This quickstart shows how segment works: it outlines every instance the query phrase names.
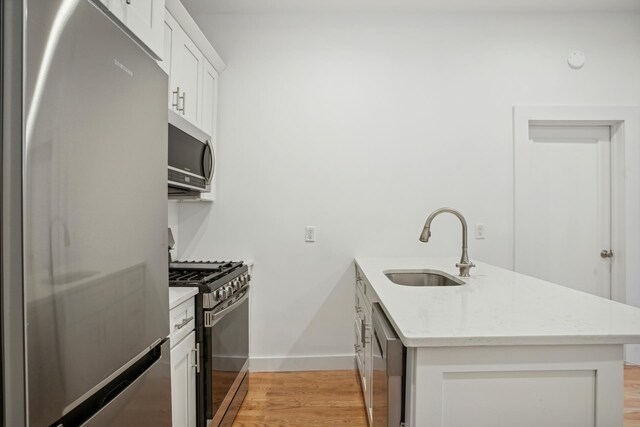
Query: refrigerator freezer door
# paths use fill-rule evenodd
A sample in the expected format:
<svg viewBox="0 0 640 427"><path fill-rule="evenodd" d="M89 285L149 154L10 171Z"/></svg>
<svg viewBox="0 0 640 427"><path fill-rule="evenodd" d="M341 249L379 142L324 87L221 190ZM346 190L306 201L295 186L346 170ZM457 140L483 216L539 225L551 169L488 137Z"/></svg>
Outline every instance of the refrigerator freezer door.
<svg viewBox="0 0 640 427"><path fill-rule="evenodd" d="M166 253L167 201L166 189L167 143L166 74L121 30L88 0L27 0L25 38L24 247L29 425L46 427L74 408L123 366L168 334L168 287Z"/></svg>
<svg viewBox="0 0 640 427"><path fill-rule="evenodd" d="M170 350L170 345L168 340L162 345L162 357L141 376L134 381L103 408L85 423L81 427L138 427L142 426L165 427L171 427L171 392L170 388L171 378L171 367L169 358Z"/></svg>

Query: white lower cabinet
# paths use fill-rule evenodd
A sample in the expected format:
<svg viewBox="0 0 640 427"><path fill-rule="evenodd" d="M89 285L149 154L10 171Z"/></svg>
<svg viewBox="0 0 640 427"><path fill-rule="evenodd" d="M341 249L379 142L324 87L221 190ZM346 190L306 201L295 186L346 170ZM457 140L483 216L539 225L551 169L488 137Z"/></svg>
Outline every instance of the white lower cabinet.
<svg viewBox="0 0 640 427"><path fill-rule="evenodd" d="M172 370L171 374L172 402L172 422L174 427L196 427L196 365L196 348L195 331L193 331L171 349L171 364Z"/></svg>
<svg viewBox="0 0 640 427"><path fill-rule="evenodd" d="M172 410L174 427L196 427L196 377L198 366L198 354L195 335L195 300L193 297L173 307L170 311L170 318L171 366Z"/></svg>
<svg viewBox="0 0 640 427"><path fill-rule="evenodd" d="M364 292L364 282L357 280L356 290L355 313L355 331L356 341L355 348L356 360L359 372L367 416L370 424L372 420L372 383L373 377L372 326L372 307L371 303L367 298Z"/></svg>

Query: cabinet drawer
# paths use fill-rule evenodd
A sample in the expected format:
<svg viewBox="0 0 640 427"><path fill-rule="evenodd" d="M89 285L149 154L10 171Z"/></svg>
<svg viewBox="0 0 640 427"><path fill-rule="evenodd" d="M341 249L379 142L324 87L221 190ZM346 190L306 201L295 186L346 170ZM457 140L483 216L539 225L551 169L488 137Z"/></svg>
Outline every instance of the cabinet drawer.
<svg viewBox="0 0 640 427"><path fill-rule="evenodd" d="M195 327L195 303L194 298L191 298L170 310L170 339L172 348L191 332Z"/></svg>

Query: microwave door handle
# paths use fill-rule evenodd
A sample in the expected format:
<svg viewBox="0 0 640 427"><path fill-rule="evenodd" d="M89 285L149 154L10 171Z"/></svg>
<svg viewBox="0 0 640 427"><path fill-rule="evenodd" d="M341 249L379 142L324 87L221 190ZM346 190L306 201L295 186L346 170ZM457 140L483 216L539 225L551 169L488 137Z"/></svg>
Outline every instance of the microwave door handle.
<svg viewBox="0 0 640 427"><path fill-rule="evenodd" d="M206 152L208 152L210 163L210 168L206 177L206 182L207 186L210 185L213 178L214 173L215 169L215 155L214 151L213 146L209 140L207 140L205 153L205 157L207 155ZM203 170L205 169L204 166L205 159L203 155Z"/></svg>

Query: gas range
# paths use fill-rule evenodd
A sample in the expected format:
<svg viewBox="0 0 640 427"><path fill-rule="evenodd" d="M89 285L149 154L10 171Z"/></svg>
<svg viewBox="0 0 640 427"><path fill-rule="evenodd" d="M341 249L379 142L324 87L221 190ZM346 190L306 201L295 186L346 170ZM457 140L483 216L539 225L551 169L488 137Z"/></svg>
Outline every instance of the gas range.
<svg viewBox="0 0 640 427"><path fill-rule="evenodd" d="M200 369L196 373L196 427L219 427L231 425L248 389L249 327L249 302L251 277L248 272L248 266L241 261L236 262L228 261L178 261L169 263L169 285L173 287L197 287L199 291L195 298L195 315L196 355Z"/></svg>

